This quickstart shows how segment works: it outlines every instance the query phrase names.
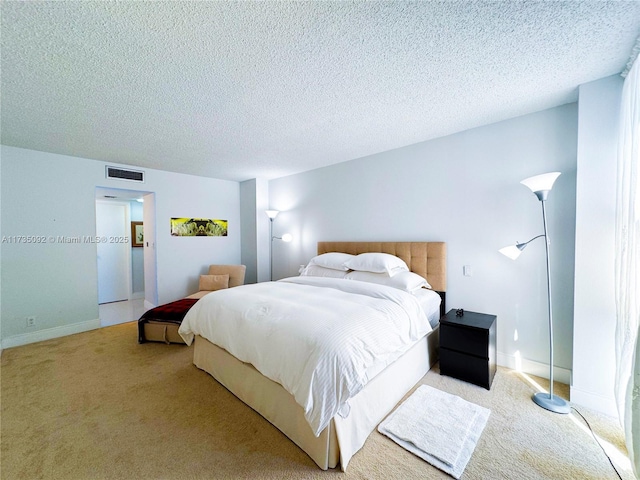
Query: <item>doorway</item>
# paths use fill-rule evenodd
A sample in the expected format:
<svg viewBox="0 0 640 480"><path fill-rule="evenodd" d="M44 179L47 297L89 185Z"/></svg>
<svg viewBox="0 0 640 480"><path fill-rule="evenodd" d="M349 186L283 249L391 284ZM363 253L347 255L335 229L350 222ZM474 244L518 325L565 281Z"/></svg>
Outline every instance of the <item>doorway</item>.
<svg viewBox="0 0 640 480"><path fill-rule="evenodd" d="M101 327L137 320L147 310L146 306L155 302L157 298L155 272L155 241L152 249L147 248L148 242L133 242L132 234L135 230L140 235L138 224L145 230L149 230L149 237L154 237L152 227L155 221L155 194L148 192L97 187L95 196L96 216L96 237L101 240L96 242L98 281L98 304Z"/></svg>

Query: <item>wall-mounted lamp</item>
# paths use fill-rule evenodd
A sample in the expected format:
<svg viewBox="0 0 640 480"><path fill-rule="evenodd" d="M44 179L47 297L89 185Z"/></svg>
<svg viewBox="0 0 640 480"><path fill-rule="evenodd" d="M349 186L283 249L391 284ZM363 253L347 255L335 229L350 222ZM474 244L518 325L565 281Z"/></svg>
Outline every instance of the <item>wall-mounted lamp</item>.
<svg viewBox="0 0 640 480"><path fill-rule="evenodd" d="M270 280L274 279L273 278L272 257L272 244L274 239L278 239L288 243L292 241L293 237L291 234L287 233L284 234L280 237L273 235L273 220L278 216L279 212L278 210L266 210L266 213L269 218L270 222L270 247L269 251L270 269Z"/></svg>
<svg viewBox="0 0 640 480"><path fill-rule="evenodd" d="M549 241L546 214L545 203L556 179L560 176L560 172L553 172L545 174L539 175L525 179L521 183L530 188L540 201L542 206L543 223L544 233L533 238L526 242L502 248L498 251L513 260L517 259L526 246L535 239L545 237L546 253L547 291L548 301L549 341L550 362L549 363L550 372L549 377L550 384L549 393L536 393L533 397L533 401L541 407L556 413L566 414L570 412L570 406L565 400L553 394L554 383L553 376L554 363L552 301L550 268Z"/></svg>

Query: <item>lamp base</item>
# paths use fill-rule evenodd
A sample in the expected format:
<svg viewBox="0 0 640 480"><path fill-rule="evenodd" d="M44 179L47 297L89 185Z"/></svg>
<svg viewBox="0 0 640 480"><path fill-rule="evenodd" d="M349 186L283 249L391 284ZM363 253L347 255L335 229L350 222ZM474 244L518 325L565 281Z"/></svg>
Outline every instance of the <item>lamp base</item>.
<svg viewBox="0 0 640 480"><path fill-rule="evenodd" d="M561 414L566 414L570 413L570 407L568 403L563 399L555 395L551 395L548 393L535 393L532 398L535 403L539 406L553 412Z"/></svg>

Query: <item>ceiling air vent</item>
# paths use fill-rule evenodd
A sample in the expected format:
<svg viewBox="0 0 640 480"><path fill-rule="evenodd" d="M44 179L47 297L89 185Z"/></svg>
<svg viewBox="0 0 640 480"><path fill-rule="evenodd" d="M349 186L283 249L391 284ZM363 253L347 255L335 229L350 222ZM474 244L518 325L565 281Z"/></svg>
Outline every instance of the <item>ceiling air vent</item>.
<svg viewBox="0 0 640 480"><path fill-rule="evenodd" d="M136 182L144 183L144 172L140 171L131 170L127 170L114 167L106 166L106 177L109 178L118 179Z"/></svg>

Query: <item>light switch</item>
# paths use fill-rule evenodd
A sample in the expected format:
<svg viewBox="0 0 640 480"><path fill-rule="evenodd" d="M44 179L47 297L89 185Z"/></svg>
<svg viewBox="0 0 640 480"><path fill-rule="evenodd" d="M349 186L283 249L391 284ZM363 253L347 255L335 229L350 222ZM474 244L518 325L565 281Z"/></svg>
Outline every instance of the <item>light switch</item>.
<svg viewBox="0 0 640 480"><path fill-rule="evenodd" d="M472 269L470 265L464 265L463 268L463 275L469 277L473 276L472 275Z"/></svg>

